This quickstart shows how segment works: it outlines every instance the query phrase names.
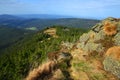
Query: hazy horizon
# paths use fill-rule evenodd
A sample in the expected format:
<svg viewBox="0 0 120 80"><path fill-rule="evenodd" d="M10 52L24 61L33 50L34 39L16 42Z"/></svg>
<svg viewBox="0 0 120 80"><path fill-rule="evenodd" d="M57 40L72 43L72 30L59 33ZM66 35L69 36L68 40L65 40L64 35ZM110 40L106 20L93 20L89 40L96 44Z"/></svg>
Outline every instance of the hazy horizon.
<svg viewBox="0 0 120 80"><path fill-rule="evenodd" d="M120 18L120 10L119 12L120 6L120 0L83 0L85 1L77 0L0 0L0 14L7 14L18 15L22 14L20 15L29 14L43 14L54 15L58 15L69 16L79 18L89 18L100 19L108 17L113 17Z"/></svg>

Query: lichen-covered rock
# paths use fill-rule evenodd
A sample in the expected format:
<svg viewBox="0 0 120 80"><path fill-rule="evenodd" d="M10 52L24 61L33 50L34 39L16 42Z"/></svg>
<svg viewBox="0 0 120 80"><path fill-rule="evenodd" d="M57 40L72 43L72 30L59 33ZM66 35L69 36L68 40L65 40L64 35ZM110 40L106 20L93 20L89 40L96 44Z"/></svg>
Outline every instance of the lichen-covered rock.
<svg viewBox="0 0 120 80"><path fill-rule="evenodd" d="M77 47L82 49L87 52L91 52L96 51L97 52L101 52L103 49L102 45L98 43L96 43L94 42L100 40L104 39L105 36L103 32L100 31L99 33L95 33L94 31L89 31L91 32L86 33L81 36L79 41L81 42L77 45Z"/></svg>
<svg viewBox="0 0 120 80"><path fill-rule="evenodd" d="M69 42L62 42L61 44L61 48L65 48L69 50L73 47L74 44Z"/></svg>
<svg viewBox="0 0 120 80"><path fill-rule="evenodd" d="M109 71L115 75L119 78L120 78L120 61L114 60L114 59L110 57L106 57L103 62L104 68L106 71Z"/></svg>
<svg viewBox="0 0 120 80"><path fill-rule="evenodd" d="M119 33L115 35L114 39L115 45L116 45L120 46L120 31Z"/></svg>
<svg viewBox="0 0 120 80"><path fill-rule="evenodd" d="M93 31L98 33L101 29L103 25L102 23L97 23L96 25L92 27L92 29Z"/></svg>
<svg viewBox="0 0 120 80"><path fill-rule="evenodd" d="M98 52L102 52L104 49L102 45L100 44L91 43L87 43L85 47L86 51L91 52L95 51Z"/></svg>
<svg viewBox="0 0 120 80"><path fill-rule="evenodd" d="M120 31L120 20L117 25L118 26L117 29L119 33Z"/></svg>
<svg viewBox="0 0 120 80"><path fill-rule="evenodd" d="M81 36L80 37L79 41L80 43L83 42L87 43L88 41L93 39L95 35L95 32L91 30L87 33L85 33Z"/></svg>
<svg viewBox="0 0 120 80"><path fill-rule="evenodd" d="M107 22L105 21L112 22L114 23L119 21L119 19L111 17L109 17L105 19L101 22L103 23Z"/></svg>
<svg viewBox="0 0 120 80"><path fill-rule="evenodd" d="M88 44L87 42L85 46L82 42L79 46L85 51L87 52L91 52L90 53L94 51L98 52L102 52L104 47L103 48L101 44L97 44L92 42L88 42Z"/></svg>
<svg viewBox="0 0 120 80"><path fill-rule="evenodd" d="M109 71L114 74L118 77L120 78L120 46L115 46L110 48L109 48L106 53L105 56L105 58L103 62L104 68L106 71Z"/></svg>
<svg viewBox="0 0 120 80"><path fill-rule="evenodd" d="M104 48L101 43L96 43L97 41L104 40L106 36L105 35L103 31L99 31L99 33L96 33L92 31L89 32L84 34L80 37L80 44L77 45L77 47L82 49L87 52L91 52L95 51L97 52L101 52L105 49Z"/></svg>
<svg viewBox="0 0 120 80"><path fill-rule="evenodd" d="M96 33L94 37L94 42L97 42L101 40L105 40L106 35L105 34L103 31L99 31L99 33Z"/></svg>
<svg viewBox="0 0 120 80"><path fill-rule="evenodd" d="M90 34L84 33L80 38L80 40L78 41L83 42L87 42L89 40L90 36Z"/></svg>

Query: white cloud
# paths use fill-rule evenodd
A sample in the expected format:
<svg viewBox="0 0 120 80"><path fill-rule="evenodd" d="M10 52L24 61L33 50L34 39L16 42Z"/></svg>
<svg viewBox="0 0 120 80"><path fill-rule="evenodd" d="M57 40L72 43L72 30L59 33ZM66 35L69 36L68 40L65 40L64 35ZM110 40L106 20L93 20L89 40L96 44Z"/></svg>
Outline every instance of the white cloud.
<svg viewBox="0 0 120 80"><path fill-rule="evenodd" d="M113 7L116 6L120 6L120 0L93 0L86 2L82 5L85 5L86 8L99 8L97 9L101 8L105 8L113 6Z"/></svg>

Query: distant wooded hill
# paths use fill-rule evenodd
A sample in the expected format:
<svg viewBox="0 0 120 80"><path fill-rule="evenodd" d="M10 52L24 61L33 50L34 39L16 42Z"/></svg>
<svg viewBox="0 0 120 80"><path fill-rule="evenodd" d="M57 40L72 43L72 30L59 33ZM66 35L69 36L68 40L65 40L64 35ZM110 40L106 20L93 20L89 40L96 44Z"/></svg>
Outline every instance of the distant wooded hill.
<svg viewBox="0 0 120 80"><path fill-rule="evenodd" d="M31 31L29 31L27 30L14 28L9 26L10 27L4 26L0 26L0 53L1 55L1 51L5 49L7 47L8 47L13 44L16 43L16 42L21 40L26 36L31 33L33 32Z"/></svg>
<svg viewBox="0 0 120 80"><path fill-rule="evenodd" d="M37 15L34 17L34 15L28 16L30 15L26 16L28 15L24 16L26 15L21 16L19 15L20 16L6 15L0 15L0 25L10 26L20 28L25 28L36 27L38 29L43 29L47 27L55 25L59 25L69 27L76 27L85 28L89 28L93 26L94 25L99 22L99 20L91 19L74 18L70 18L66 16L59 16L55 15L57 16L45 15L47 16L43 15ZM29 16L31 18L25 18ZM36 17L38 16L38 18Z"/></svg>

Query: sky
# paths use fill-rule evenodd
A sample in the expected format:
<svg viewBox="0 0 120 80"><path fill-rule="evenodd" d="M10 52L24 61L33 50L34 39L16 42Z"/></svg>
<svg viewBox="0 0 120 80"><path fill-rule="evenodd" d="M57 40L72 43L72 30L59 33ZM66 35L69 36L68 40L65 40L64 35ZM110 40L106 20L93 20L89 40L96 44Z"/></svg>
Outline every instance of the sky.
<svg viewBox="0 0 120 80"><path fill-rule="evenodd" d="M115 17L120 18L120 0L0 0L0 14L51 14L62 15L66 15L76 17L94 18L98 18Z"/></svg>

